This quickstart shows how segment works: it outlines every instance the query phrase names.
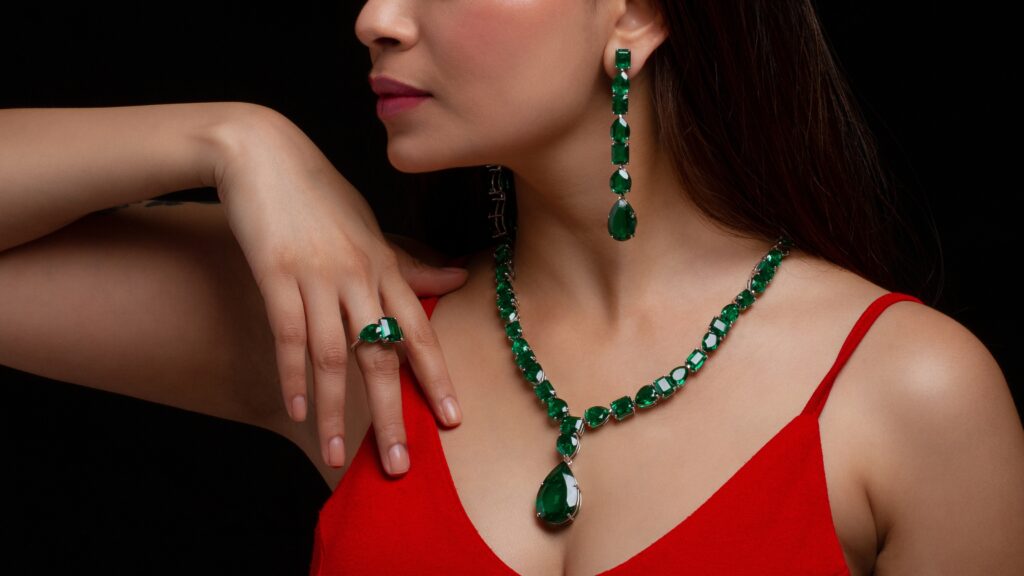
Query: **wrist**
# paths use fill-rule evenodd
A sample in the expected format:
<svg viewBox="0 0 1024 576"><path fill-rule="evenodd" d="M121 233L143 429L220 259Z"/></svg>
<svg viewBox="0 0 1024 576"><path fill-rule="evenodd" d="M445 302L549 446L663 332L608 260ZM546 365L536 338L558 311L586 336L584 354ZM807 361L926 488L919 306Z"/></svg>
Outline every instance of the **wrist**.
<svg viewBox="0 0 1024 576"><path fill-rule="evenodd" d="M207 160L202 168L204 185L215 188L222 202L225 188L222 184L228 167L246 155L248 147L254 142L263 141L259 134L267 135L267 130L290 122L286 117L271 108L257 104L245 102L221 102L215 112L213 120L203 127L200 137L206 149L204 156Z"/></svg>

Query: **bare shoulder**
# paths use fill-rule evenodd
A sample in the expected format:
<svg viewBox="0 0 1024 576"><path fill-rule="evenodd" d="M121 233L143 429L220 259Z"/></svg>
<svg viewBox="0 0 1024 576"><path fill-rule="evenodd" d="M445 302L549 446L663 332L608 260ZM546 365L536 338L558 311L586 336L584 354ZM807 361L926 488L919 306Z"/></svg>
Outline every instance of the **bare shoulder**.
<svg viewBox="0 0 1024 576"><path fill-rule="evenodd" d="M864 485L877 528L880 546L874 574L916 573L943 574L1024 574L1024 496L1024 432L1004 374L985 344L964 325L930 305L904 300L889 305L875 320L852 356L847 377L856 375L856 407L863 425L855 438ZM804 256L796 259L788 271L799 279L813 276L824 285L863 304L889 291L835 265Z"/></svg>

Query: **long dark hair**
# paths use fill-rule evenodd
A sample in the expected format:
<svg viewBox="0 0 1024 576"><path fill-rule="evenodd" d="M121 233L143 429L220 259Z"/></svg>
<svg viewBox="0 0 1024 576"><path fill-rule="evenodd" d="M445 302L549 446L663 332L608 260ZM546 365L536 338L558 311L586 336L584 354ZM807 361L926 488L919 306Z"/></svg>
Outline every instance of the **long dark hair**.
<svg viewBox="0 0 1024 576"><path fill-rule="evenodd" d="M660 119L658 142L671 155L679 178L695 203L709 217L736 235L772 241L785 232L801 250L835 263L887 289L908 292L934 304L939 295L927 293L937 251L927 252L916 230L903 217L897 188L880 160L873 137L832 54L811 0L750 0L731 2L656 0L670 33L646 64L652 80L654 106ZM483 167L412 176L416 208L411 211L421 227L417 235L452 256L470 252L490 244L491 225L486 216L490 207Z"/></svg>

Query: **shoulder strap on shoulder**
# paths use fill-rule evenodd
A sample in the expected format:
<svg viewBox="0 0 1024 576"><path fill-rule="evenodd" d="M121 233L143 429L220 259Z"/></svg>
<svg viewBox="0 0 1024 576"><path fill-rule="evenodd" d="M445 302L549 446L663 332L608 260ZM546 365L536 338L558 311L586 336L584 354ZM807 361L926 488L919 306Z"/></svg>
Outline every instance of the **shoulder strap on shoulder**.
<svg viewBox="0 0 1024 576"><path fill-rule="evenodd" d="M816 418L820 415L830 392L834 381L837 375L879 315L891 304L901 301L912 301L924 304L919 298L908 294L897 292L887 292L870 303L854 325L843 344L834 363L805 406L802 413L807 414L813 414Z"/></svg>

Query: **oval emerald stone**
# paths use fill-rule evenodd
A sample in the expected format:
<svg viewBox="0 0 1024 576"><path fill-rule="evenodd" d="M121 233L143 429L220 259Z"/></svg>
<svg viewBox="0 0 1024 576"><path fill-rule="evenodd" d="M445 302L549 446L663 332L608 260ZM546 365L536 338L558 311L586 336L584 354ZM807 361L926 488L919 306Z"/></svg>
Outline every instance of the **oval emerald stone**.
<svg viewBox="0 0 1024 576"><path fill-rule="evenodd" d="M631 179L629 173L624 167L615 171L610 178L610 185L611 191L617 194L623 194L628 193L631 189Z"/></svg>
<svg viewBox="0 0 1024 576"><path fill-rule="evenodd" d="M581 504L581 494L576 479L567 463L563 461L557 464L545 478L538 492L536 500L536 511L537 517L550 524L558 525L570 521L576 516Z"/></svg>
<svg viewBox="0 0 1024 576"><path fill-rule="evenodd" d="M628 74L624 71L620 70L613 80L612 83L612 93L619 96L628 94L630 85Z"/></svg>
<svg viewBox="0 0 1024 576"><path fill-rule="evenodd" d="M559 435L556 441L556 450L563 456L570 459L574 457L578 450L579 444L579 440L577 436L571 433L567 434L564 433Z"/></svg>
<svg viewBox="0 0 1024 576"><path fill-rule="evenodd" d="M740 311L738 306L734 303L730 303L724 307L721 311L721 318L728 322L731 325L738 317Z"/></svg>
<svg viewBox="0 0 1024 576"><path fill-rule="evenodd" d="M624 143L628 141L630 134L630 127L623 117L620 114L613 122L610 129L610 137L616 142Z"/></svg>
<svg viewBox="0 0 1024 576"><path fill-rule="evenodd" d="M592 429L599 427L607 421L610 415L610 410L604 406L593 406L585 410L584 415L584 419L587 425Z"/></svg>
<svg viewBox="0 0 1024 576"><path fill-rule="evenodd" d="M505 329L506 334L509 339L514 339L522 335L521 323L517 320L506 324Z"/></svg>
<svg viewBox="0 0 1024 576"><path fill-rule="evenodd" d="M364 327L359 334L359 338L368 342L376 342L380 340L380 328L379 324L372 324Z"/></svg>
<svg viewBox="0 0 1024 576"><path fill-rule="evenodd" d="M556 394L551 384L547 379L542 382L534 386L534 391L537 397L542 401L546 403L547 399L555 396Z"/></svg>
<svg viewBox="0 0 1024 576"><path fill-rule="evenodd" d="M556 396L546 399L548 417L556 420L560 420L569 414L569 409L567 403L562 399Z"/></svg>
<svg viewBox="0 0 1024 576"><path fill-rule="evenodd" d="M620 197L613 206L608 217L608 231L612 238L619 240L626 240L634 236L637 224L637 218L635 212L632 207L625 199Z"/></svg>
<svg viewBox="0 0 1024 576"><path fill-rule="evenodd" d="M754 295L749 289L745 289L737 295L735 300L737 304L741 310L745 310L751 306L755 299Z"/></svg>
<svg viewBox="0 0 1024 576"><path fill-rule="evenodd" d="M642 408L647 408L653 406L657 403L659 396L653 384L648 384L641 387L635 395L635 402L637 407Z"/></svg>
<svg viewBox="0 0 1024 576"><path fill-rule="evenodd" d="M512 342L512 350L515 355L518 356L522 354L531 350L531 349L527 342L524 338L520 337L516 337Z"/></svg>

